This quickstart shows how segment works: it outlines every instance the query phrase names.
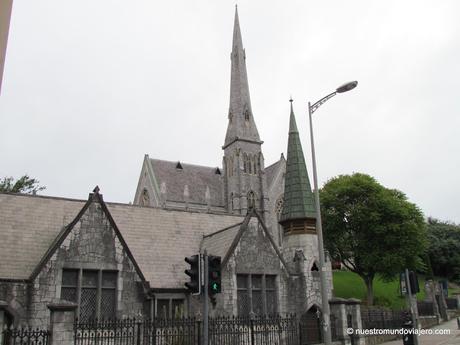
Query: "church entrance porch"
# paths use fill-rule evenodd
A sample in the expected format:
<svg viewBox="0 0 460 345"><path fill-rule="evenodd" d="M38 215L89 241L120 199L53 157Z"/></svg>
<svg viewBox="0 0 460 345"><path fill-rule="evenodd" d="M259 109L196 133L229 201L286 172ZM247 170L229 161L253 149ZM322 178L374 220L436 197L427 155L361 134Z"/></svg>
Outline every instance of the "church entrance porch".
<svg viewBox="0 0 460 345"><path fill-rule="evenodd" d="M321 322L321 312L319 308L313 305L308 311L303 314L300 320L299 330L300 332L300 345L318 344L322 343Z"/></svg>

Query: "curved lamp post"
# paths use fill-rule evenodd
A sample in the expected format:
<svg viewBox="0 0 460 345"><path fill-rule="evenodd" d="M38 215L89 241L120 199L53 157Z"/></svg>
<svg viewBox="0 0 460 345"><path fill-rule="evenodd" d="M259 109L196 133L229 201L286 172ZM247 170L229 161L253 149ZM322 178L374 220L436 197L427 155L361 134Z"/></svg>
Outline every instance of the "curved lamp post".
<svg viewBox="0 0 460 345"><path fill-rule="evenodd" d="M312 119L312 114L323 104L338 93L343 93L354 89L358 83L357 81L351 81L339 87L333 92L316 102L312 105L308 102L309 117L311 144L315 195L316 217L316 226L318 238L318 246L320 270L321 294L322 302L324 343L327 345L331 345L330 309L327 293L328 292L326 278L326 271L322 227L320 206L319 191L317 177L317 173L315 152Z"/></svg>

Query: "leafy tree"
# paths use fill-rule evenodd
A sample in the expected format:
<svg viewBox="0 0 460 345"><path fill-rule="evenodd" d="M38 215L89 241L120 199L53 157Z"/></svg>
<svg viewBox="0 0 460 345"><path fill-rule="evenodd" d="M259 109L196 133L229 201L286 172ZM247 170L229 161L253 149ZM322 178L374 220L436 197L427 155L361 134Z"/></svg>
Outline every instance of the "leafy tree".
<svg viewBox="0 0 460 345"><path fill-rule="evenodd" d="M373 305L373 281L377 274L386 280L391 280L406 267L415 269L424 266L419 256L424 252L426 245L426 228L423 215L417 206L409 202L404 194L397 190L385 188L369 175L358 173L350 175L342 175L332 178L326 183L321 191L321 200L323 217L325 245L334 260L341 261L345 267L359 275L364 281L367 288L367 305Z"/></svg>
<svg viewBox="0 0 460 345"><path fill-rule="evenodd" d="M429 244L427 252L435 275L446 277L451 280L460 282L460 225L459 225L430 218L428 220L428 229L427 229Z"/></svg>
<svg viewBox="0 0 460 345"><path fill-rule="evenodd" d="M25 194L35 194L40 191L44 190L46 187L41 185L40 187L38 179L30 178L27 174L15 181L13 177L5 177L2 179L0 179L0 192L22 193Z"/></svg>

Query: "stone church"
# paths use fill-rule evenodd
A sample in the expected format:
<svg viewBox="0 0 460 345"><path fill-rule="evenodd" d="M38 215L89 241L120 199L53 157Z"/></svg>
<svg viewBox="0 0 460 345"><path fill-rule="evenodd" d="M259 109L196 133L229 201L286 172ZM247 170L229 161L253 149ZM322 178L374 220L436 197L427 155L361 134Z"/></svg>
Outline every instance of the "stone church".
<svg viewBox="0 0 460 345"><path fill-rule="evenodd" d="M287 156L270 165L265 165L261 138L256 127L256 118L251 105L244 50L237 11L235 15L231 59L231 89L227 131L224 138L222 167L205 167L184 162L159 160L145 155L133 204L110 203L105 201L97 186L85 200L3 193L0 198L0 307L4 312L4 324L46 326L49 321L48 304L75 303L79 319L134 316L151 317L175 317L197 315L202 311L200 298L189 294L184 285L188 280L184 258L204 251L222 257L222 291L211 306L211 315L256 315L280 313L310 314L317 318L321 304L315 210L314 202L292 104L286 110L286 121L290 121L287 143ZM328 297L332 297L332 279L330 273Z"/></svg>

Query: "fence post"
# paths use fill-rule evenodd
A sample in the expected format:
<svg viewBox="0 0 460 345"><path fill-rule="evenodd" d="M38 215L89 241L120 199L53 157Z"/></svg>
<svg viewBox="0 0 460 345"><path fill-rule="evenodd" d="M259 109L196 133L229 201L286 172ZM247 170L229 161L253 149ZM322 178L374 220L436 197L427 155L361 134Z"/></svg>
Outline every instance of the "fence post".
<svg viewBox="0 0 460 345"><path fill-rule="evenodd" d="M255 345L254 328L254 324L252 314L250 318L250 322L251 338L251 345Z"/></svg>
<svg viewBox="0 0 460 345"><path fill-rule="evenodd" d="M75 313L77 305L73 303L60 303L56 304L50 304L47 306L50 311L50 333L51 338L50 345L74 345L74 333Z"/></svg>
<svg viewBox="0 0 460 345"><path fill-rule="evenodd" d="M300 320L298 323L298 335L299 345L303 344L302 343L302 326Z"/></svg>
<svg viewBox="0 0 460 345"><path fill-rule="evenodd" d="M349 338L345 330L348 328L347 321L347 316L346 305L347 301L346 299L334 297L330 299L329 304L330 304L331 316L335 315L335 329L336 337L341 340ZM331 322L331 332L332 330L332 321ZM333 318L331 317L331 321Z"/></svg>
<svg viewBox="0 0 460 345"><path fill-rule="evenodd" d="M136 322L137 333L137 337L136 344L139 345L141 344L141 322L142 321L138 320Z"/></svg>
<svg viewBox="0 0 460 345"><path fill-rule="evenodd" d="M8 305L5 301L0 300L0 344L4 344L3 340L4 332L5 329L7 325L6 324L6 318L5 311Z"/></svg>

